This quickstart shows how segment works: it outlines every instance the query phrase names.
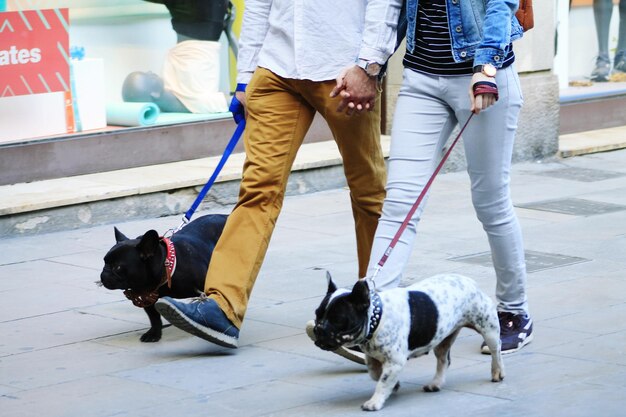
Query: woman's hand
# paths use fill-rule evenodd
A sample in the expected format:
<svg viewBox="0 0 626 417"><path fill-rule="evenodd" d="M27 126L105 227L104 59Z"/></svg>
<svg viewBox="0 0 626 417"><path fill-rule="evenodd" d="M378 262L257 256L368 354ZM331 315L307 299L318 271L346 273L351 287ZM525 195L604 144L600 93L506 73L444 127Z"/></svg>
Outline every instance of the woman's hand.
<svg viewBox="0 0 626 417"><path fill-rule="evenodd" d="M485 110L496 102L498 98L497 93L497 86L495 77L490 77L480 72L473 74L470 85L469 92L471 107L471 111L478 114L483 110ZM476 84L479 83L486 83L482 85L489 86L490 83L495 89L495 93L483 93L475 94L475 89L482 84Z"/></svg>

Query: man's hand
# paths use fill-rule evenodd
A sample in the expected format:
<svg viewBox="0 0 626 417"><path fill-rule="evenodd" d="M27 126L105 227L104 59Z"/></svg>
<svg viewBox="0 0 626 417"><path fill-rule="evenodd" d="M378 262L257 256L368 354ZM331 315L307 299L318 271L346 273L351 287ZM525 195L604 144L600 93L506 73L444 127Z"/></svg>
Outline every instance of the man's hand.
<svg viewBox="0 0 626 417"><path fill-rule="evenodd" d="M495 94L486 94L474 95L474 85L478 82L487 82L492 83L496 86L496 82L495 78L487 76L480 72L473 74L470 85L469 89L469 93L471 106L471 111L477 114L479 114L481 110L485 110L496 102L497 99Z"/></svg>
<svg viewBox="0 0 626 417"><path fill-rule="evenodd" d="M246 84L238 84L234 95L232 99L229 107L229 111L233 114L233 118L238 125L240 121L245 120L246 116L246 111L245 107L246 103L246 96L245 92Z"/></svg>
<svg viewBox="0 0 626 417"><path fill-rule="evenodd" d="M377 78L368 76L364 70L356 65L354 65L344 69L336 80L336 85L329 96L334 97L340 96L341 100L337 108L338 113L345 111L347 115L352 115L355 111L360 112L364 110L370 111L374 109L375 102L377 94Z"/></svg>

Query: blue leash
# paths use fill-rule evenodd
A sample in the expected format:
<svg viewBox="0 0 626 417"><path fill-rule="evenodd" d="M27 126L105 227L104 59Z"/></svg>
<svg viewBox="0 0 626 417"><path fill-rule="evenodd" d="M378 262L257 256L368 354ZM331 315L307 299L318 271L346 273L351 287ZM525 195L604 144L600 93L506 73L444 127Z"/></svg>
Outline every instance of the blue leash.
<svg viewBox="0 0 626 417"><path fill-rule="evenodd" d="M223 154L213 173L206 184L204 186L188 211L184 215L180 226L171 232L173 234L179 231L188 223L189 223L191 218L199 206L214 183L227 160L232 153L244 131L245 127L245 119L238 123L237 127L225 149Z"/></svg>

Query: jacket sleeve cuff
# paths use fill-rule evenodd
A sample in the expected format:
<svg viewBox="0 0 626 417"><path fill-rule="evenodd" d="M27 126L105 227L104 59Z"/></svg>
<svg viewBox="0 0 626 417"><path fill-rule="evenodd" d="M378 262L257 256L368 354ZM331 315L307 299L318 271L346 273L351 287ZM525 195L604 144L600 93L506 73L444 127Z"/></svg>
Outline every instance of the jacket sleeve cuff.
<svg viewBox="0 0 626 417"><path fill-rule="evenodd" d="M497 68L501 68L505 60L505 50L499 50L491 48L478 48L475 54L473 66L488 64L490 64Z"/></svg>

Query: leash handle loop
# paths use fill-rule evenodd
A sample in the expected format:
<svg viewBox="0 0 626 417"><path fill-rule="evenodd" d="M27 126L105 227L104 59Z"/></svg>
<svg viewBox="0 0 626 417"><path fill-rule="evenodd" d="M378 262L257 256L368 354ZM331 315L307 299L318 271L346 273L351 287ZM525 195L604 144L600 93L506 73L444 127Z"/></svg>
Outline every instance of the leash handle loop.
<svg viewBox="0 0 626 417"><path fill-rule="evenodd" d="M474 114L473 112L472 112L447 151L444 155L433 173L424 187L405 218L377 265L374 276L378 273L379 270L383 267L400 238L430 187L452 151Z"/></svg>

